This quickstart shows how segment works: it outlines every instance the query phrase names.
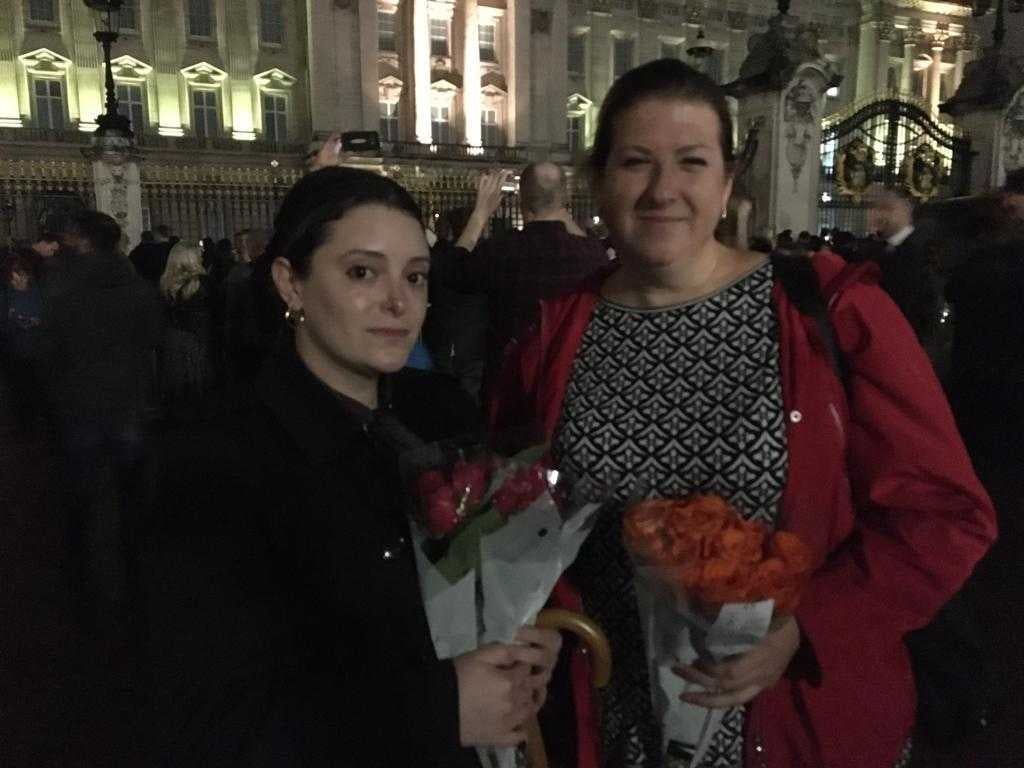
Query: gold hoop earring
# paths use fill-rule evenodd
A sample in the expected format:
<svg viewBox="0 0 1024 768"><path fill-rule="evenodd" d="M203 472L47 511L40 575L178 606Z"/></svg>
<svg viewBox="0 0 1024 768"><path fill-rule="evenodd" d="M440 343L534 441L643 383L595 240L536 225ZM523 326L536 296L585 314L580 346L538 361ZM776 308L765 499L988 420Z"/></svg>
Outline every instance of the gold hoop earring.
<svg viewBox="0 0 1024 768"><path fill-rule="evenodd" d="M305 314L302 308L293 309L289 307L285 310L284 317L287 324L294 329L305 321Z"/></svg>

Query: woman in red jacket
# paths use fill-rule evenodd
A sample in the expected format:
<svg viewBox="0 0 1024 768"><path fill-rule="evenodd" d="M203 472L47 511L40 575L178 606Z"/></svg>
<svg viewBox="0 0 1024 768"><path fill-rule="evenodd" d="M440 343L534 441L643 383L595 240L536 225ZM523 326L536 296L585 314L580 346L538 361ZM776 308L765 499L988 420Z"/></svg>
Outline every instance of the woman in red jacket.
<svg viewBox="0 0 1024 768"><path fill-rule="evenodd" d="M889 768L907 763L916 697L903 635L924 625L960 586L995 537L994 512L972 469L931 366L898 310L864 272L849 271L838 257L822 253L813 260L849 374L842 383L825 355L817 324L793 306L764 255L729 249L712 238L731 193L732 125L722 92L710 80L678 61L660 60L631 71L613 85L602 108L590 163L603 217L611 231L619 266L570 295L545 304L539 329L512 350L490 410L496 427L536 417L544 424L560 462L597 487L649 487L657 496L676 497L699 491L721 493L751 518L799 534L815 552L816 571L794 616L784 620L750 651L716 666L677 672L707 692L686 694L687 701L727 711L701 768L752 766L770 768ZM621 546L621 516L613 513L598 523L557 597L581 606L604 626L612 643L615 672L596 716L583 689L576 689L579 765L649 768L666 764L654 715L629 559Z"/></svg>

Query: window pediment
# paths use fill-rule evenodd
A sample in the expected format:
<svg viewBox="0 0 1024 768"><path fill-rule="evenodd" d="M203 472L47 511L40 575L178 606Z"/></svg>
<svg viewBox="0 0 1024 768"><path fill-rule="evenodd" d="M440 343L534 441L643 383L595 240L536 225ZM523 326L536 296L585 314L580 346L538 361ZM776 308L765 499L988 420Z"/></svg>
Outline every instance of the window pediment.
<svg viewBox="0 0 1024 768"><path fill-rule="evenodd" d="M114 77L121 80L143 80L152 72L153 67L129 55L123 55L111 60L111 66Z"/></svg>
<svg viewBox="0 0 1024 768"><path fill-rule="evenodd" d="M220 85L227 77L227 73L209 63L204 61L192 65L180 70L181 74L192 84L199 85Z"/></svg>
<svg viewBox="0 0 1024 768"><path fill-rule="evenodd" d="M297 82L297 78L289 74L278 68L272 68L264 72L254 75L253 79L258 86L263 88L290 89Z"/></svg>
<svg viewBox="0 0 1024 768"><path fill-rule="evenodd" d="M72 64L71 60L47 48L40 48L28 53L22 54L18 57L26 68L29 73L35 75L62 75L68 71Z"/></svg>
<svg viewBox="0 0 1024 768"><path fill-rule="evenodd" d="M498 92L502 94L507 94L508 88L506 80L504 76L498 72L491 71L484 74L481 79L481 87L484 92Z"/></svg>

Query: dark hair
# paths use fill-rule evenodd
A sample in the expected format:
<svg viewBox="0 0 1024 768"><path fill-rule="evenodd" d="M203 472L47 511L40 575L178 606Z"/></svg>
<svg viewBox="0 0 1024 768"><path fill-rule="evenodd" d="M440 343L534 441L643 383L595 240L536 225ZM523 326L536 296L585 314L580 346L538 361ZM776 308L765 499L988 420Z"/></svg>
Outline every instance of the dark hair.
<svg viewBox="0 0 1024 768"><path fill-rule="evenodd" d="M719 122L721 148L726 169L730 171L735 160L732 139L732 120L724 93L709 77L677 59L666 58L653 61L628 71L612 85L600 109L593 147L589 156L589 168L596 177L600 177L606 167L613 145L615 125L622 114L642 100L653 98L673 98L692 103L706 104L715 112Z"/></svg>
<svg viewBox="0 0 1024 768"><path fill-rule="evenodd" d="M82 210L69 215L66 232L77 235L89 243L94 250L107 253L114 253L119 248L122 234L121 228L115 219L104 213L92 210Z"/></svg>
<svg viewBox="0 0 1024 768"><path fill-rule="evenodd" d="M287 193L275 218L273 234L267 248L266 257L270 260L280 257L286 258L300 278L309 274L312 254L325 240L329 224L344 217L351 210L362 205L373 204L382 205L407 214L423 226L419 207L407 191L391 179L369 171L333 166L312 172L296 183Z"/></svg>
<svg viewBox="0 0 1024 768"><path fill-rule="evenodd" d="M171 231L170 227L164 224L160 224L155 227L153 231L158 235L165 238L169 239L171 236Z"/></svg>
<svg viewBox="0 0 1024 768"><path fill-rule="evenodd" d="M5 285L9 284L14 272L21 271L33 276L34 273L33 266L25 255L14 251L0 251L0 284Z"/></svg>
<svg viewBox="0 0 1024 768"><path fill-rule="evenodd" d="M145 230L140 233L140 243L152 243L154 240L154 233L150 230Z"/></svg>

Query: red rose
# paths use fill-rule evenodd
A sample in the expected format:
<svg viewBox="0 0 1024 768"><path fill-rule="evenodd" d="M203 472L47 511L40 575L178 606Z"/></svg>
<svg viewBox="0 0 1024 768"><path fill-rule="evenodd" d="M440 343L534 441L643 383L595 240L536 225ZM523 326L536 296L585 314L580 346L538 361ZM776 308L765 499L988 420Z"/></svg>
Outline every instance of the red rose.
<svg viewBox="0 0 1024 768"><path fill-rule="evenodd" d="M469 504L478 504L483 498L487 489L487 476L485 468L480 464L460 461L453 467L451 484L460 497L464 495Z"/></svg>
<svg viewBox="0 0 1024 768"><path fill-rule="evenodd" d="M459 524L460 519L452 490L449 486L442 486L429 496L426 503L425 520L426 526L432 537L439 537L448 534Z"/></svg>
<svg viewBox="0 0 1024 768"><path fill-rule="evenodd" d="M446 481L442 472L438 470L430 470L419 475L416 482L416 488L419 496L423 499L427 499L436 491L446 485Z"/></svg>

